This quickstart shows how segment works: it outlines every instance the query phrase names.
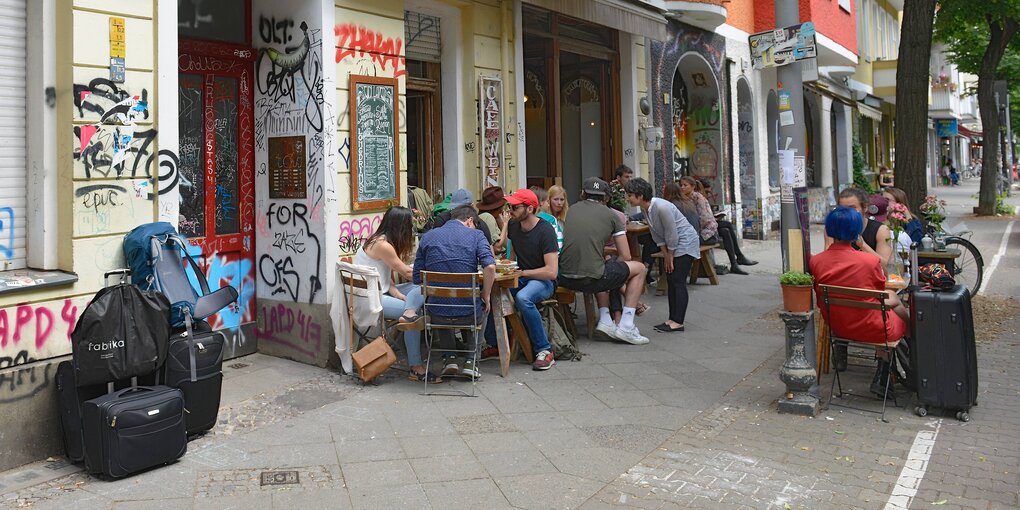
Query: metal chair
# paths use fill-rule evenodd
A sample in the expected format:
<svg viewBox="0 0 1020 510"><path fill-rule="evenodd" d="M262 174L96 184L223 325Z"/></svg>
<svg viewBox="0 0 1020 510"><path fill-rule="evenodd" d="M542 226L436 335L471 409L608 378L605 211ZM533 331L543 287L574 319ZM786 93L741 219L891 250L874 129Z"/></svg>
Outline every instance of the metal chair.
<svg viewBox="0 0 1020 510"><path fill-rule="evenodd" d="M441 395L476 396L476 388L479 352L488 315L477 306L481 299L482 273L453 273L421 271L422 291L425 302L423 309L425 335L425 344L428 350L426 358L426 368L431 367L435 339L446 340L450 344L454 343L453 330L460 330L467 345L465 349L449 348L440 349L448 353L463 353L465 358L470 357L475 372L470 377L472 385L470 393L460 390L451 390L441 393L431 392L427 378L424 383L423 395Z"/></svg>
<svg viewBox="0 0 1020 510"><path fill-rule="evenodd" d="M830 318L828 332L830 353L834 356L837 345L858 347L875 350L877 356L881 351L889 362L889 372L885 378L885 384L882 401L881 420L888 423L885 417L886 404L889 397L890 381L897 372L896 367L897 359L895 350L902 339L889 340L887 327L888 315L893 309L886 303L887 295L884 291L819 284L820 300L825 308L826 316ZM867 342L836 336L831 326L832 306L839 306L857 309L881 311L883 322L883 343ZM826 403L826 409L831 405L833 394L838 385L839 397L844 397L840 377L840 371L834 370L834 375L830 388L830 393ZM877 412L873 410L839 404L834 405L867 412ZM899 406L894 392L892 396L894 405ZM875 298L878 302L866 301Z"/></svg>
<svg viewBox="0 0 1020 510"><path fill-rule="evenodd" d="M388 320L383 317L383 313L379 312L379 321L372 326L363 329L358 327L354 320L354 298L368 298L369 291L367 281L359 276L348 271L340 270L339 275L346 299L346 309L350 331L350 348L352 353L359 349L363 343L371 342L374 338L371 334L375 328L381 329L391 347L396 351L403 350L403 344L396 342L397 334L390 335L391 330L399 332L423 328L421 321L417 321L413 323L402 323L397 320ZM407 371L408 367L397 364L390 368ZM375 290L381 294L381 287Z"/></svg>

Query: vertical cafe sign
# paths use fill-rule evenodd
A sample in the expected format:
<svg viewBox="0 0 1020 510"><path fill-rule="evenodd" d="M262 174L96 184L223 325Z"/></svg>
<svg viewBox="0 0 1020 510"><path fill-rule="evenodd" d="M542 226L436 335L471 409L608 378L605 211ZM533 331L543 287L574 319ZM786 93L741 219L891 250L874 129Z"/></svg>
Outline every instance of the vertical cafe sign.
<svg viewBox="0 0 1020 510"><path fill-rule="evenodd" d="M502 82L499 78L482 76L479 81L480 90L479 94L480 118L479 127L481 142L481 164L483 188L491 186L500 186L503 174L504 165L503 150Z"/></svg>

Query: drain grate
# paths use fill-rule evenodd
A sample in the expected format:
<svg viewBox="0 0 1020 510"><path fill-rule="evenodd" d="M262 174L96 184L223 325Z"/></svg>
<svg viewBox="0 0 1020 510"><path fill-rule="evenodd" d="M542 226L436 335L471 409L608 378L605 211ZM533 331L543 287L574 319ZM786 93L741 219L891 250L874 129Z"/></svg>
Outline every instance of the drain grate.
<svg viewBox="0 0 1020 510"><path fill-rule="evenodd" d="M235 369L240 369L245 368L249 366L249 364L243 363L235 363L230 365L229 364L228 368Z"/></svg>
<svg viewBox="0 0 1020 510"><path fill-rule="evenodd" d="M263 471L260 476L262 486L271 485L277 485L300 484L298 471Z"/></svg>

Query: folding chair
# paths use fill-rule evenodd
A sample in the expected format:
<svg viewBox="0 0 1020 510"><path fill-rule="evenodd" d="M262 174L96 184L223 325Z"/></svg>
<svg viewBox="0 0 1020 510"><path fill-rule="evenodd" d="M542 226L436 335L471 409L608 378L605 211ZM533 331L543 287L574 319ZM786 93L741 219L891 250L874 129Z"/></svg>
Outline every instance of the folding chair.
<svg viewBox="0 0 1020 510"><path fill-rule="evenodd" d="M474 369L477 373L480 347L488 315L475 304L480 302L482 277L481 273L453 273L421 271L422 291L425 302L423 309L425 333L425 341L428 351L425 362L427 369L431 367L435 336L446 339L452 345L454 330L460 330L465 336L469 334L472 338L463 338L468 345L465 349L450 348L440 349L448 353L461 353L472 360ZM476 396L477 375L473 373L471 377L472 388L470 393L460 390L451 390L441 393L430 393L428 380L425 381L423 395L439 395Z"/></svg>
<svg viewBox="0 0 1020 510"><path fill-rule="evenodd" d="M883 392L881 417L882 421L888 423L885 417L886 408L892 376L897 373L896 366L897 362L896 349L901 339L889 340L887 327L888 315L893 309L886 303L887 295L884 291L818 284L818 288L821 294L821 301L831 322L832 313L831 306L838 306L867 310L878 310L882 312L883 326L883 343L865 342L849 338L839 337L834 334L831 325L828 329L830 354L834 356L837 345L848 346L871 349L877 353L884 353L889 362L889 373L885 380L885 387ZM834 375L830 388L830 393L826 403L826 409L831 404L834 391L838 385L840 399L843 395L839 370L834 370ZM876 411L842 404L835 405L867 412L877 413ZM899 406L894 392L892 396L894 405ZM877 299L879 302L864 301L864 299Z"/></svg>
<svg viewBox="0 0 1020 510"><path fill-rule="evenodd" d="M341 269L339 272L342 285L345 293L348 322L350 329L350 343L351 353L355 352L365 343L370 342L375 339L372 335L374 328L379 328L395 352L403 349L403 345L396 342L396 336L388 334L391 330L406 331L421 327L419 323L401 323L397 320L385 320L382 311L376 323L366 328L359 328L354 320L354 298L364 299L368 297L370 292L366 280L358 275ZM407 371L407 367L398 363L390 368ZM376 288L375 292L381 293L381 288Z"/></svg>

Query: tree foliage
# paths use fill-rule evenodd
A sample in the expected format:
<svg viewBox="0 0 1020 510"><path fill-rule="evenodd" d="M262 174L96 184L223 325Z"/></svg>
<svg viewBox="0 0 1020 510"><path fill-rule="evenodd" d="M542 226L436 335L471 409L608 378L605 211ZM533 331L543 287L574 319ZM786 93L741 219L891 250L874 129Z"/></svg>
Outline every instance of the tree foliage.
<svg viewBox="0 0 1020 510"><path fill-rule="evenodd" d="M977 92L982 122L984 144L981 185L979 195L978 214L995 214L998 178L1000 171L999 137L1000 123L992 85L996 80L1005 79L1013 82L1020 81L1020 57L1017 52L1020 45L1015 36L1020 28L1020 0L941 0L934 25L934 39L946 44L950 59L960 70L976 74L979 79Z"/></svg>

